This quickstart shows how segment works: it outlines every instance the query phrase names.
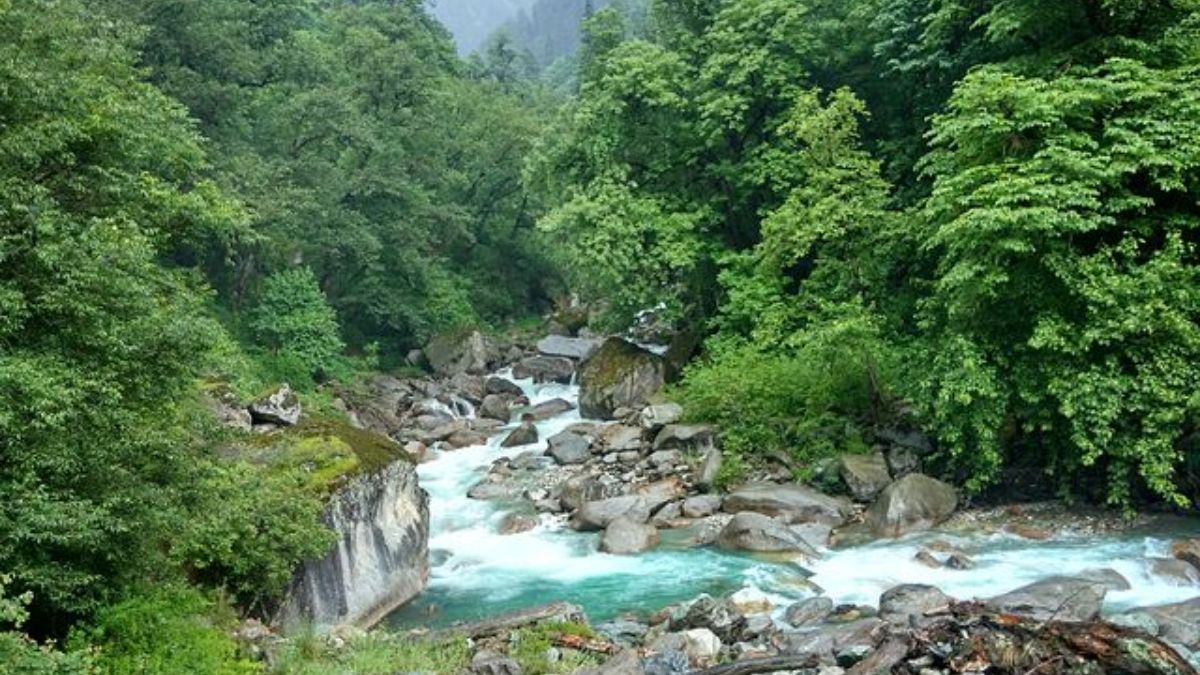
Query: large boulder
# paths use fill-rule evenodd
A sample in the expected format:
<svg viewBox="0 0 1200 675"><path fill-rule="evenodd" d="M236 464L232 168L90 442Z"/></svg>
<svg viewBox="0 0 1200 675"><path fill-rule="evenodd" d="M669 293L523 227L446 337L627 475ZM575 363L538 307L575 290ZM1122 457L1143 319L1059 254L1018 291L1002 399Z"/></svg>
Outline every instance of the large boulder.
<svg viewBox="0 0 1200 675"><path fill-rule="evenodd" d="M435 373L448 377L462 373L485 374L500 357L499 349L492 340L478 331L460 331L447 332L434 337L423 350L426 358Z"/></svg>
<svg viewBox="0 0 1200 675"><path fill-rule="evenodd" d="M477 414L482 417L495 420L506 423L511 419L511 408L510 404L511 400L508 396L501 394L488 394L484 398L477 410Z"/></svg>
<svg viewBox="0 0 1200 675"><path fill-rule="evenodd" d="M735 515L717 536L716 544L722 549L767 553L794 553L816 558L817 553L802 537L792 531L784 524L763 514L752 512L743 512Z"/></svg>
<svg viewBox="0 0 1200 675"><path fill-rule="evenodd" d="M865 523L876 536L898 537L911 532L929 529L947 520L957 508L958 494L952 486L924 475L914 473L904 477L885 488L866 514Z"/></svg>
<svg viewBox="0 0 1200 675"><path fill-rule="evenodd" d="M915 628L927 626L935 620L926 615L932 610L944 609L954 600L934 586L915 584L907 584L892 588L882 594L879 601L879 614L880 618L894 625L905 628Z"/></svg>
<svg viewBox="0 0 1200 675"><path fill-rule="evenodd" d="M839 460L839 472L842 479L855 501L864 502L870 502L893 481L885 458L880 453L871 455L843 455Z"/></svg>
<svg viewBox="0 0 1200 675"><path fill-rule="evenodd" d="M1030 584L988 600L987 604L996 611L1028 617L1040 621L1050 620L1083 622L1096 620L1099 616L1107 588L1104 582L1074 577L1054 576Z"/></svg>
<svg viewBox="0 0 1200 675"><path fill-rule="evenodd" d="M667 425L679 423L683 416L683 408L678 403L668 402L648 406L641 411L639 420L642 427L648 430L657 430Z"/></svg>
<svg viewBox="0 0 1200 675"><path fill-rule="evenodd" d="M520 379L531 379L537 383L555 382L563 384L570 384L576 370L574 362L567 358L550 356L535 356L522 360L513 366L513 377Z"/></svg>
<svg viewBox="0 0 1200 675"><path fill-rule="evenodd" d="M579 361L585 360L601 347L601 340L585 338L576 338L564 336L552 335L544 338L536 344L539 353L546 356L563 357Z"/></svg>
<svg viewBox="0 0 1200 675"><path fill-rule="evenodd" d="M639 409L647 403L650 397L659 392L665 384L665 366L662 358L620 338L610 338L579 368L580 400L580 410L584 417L612 420L614 411L620 408Z"/></svg>
<svg viewBox="0 0 1200 675"><path fill-rule="evenodd" d="M709 425L690 425L670 424L663 427L655 437L653 445L653 450L657 451L673 449L701 454L716 445L716 429Z"/></svg>
<svg viewBox="0 0 1200 675"><path fill-rule="evenodd" d="M624 519L636 523L646 523L649 519L651 510L644 498L634 495L627 495L583 503L574 514L570 522L572 528L582 531L595 531L604 529L618 519Z"/></svg>
<svg viewBox="0 0 1200 675"><path fill-rule="evenodd" d="M552 457L559 465L572 465L583 464L590 456L590 441L585 437L575 433L564 431L549 438L547 454Z"/></svg>
<svg viewBox="0 0 1200 675"><path fill-rule="evenodd" d="M1159 629L1159 637L1192 650L1200 650L1200 597L1186 601L1167 605L1145 608L1137 611L1147 614L1157 622Z"/></svg>
<svg viewBox="0 0 1200 675"><path fill-rule="evenodd" d="M798 602L791 605L785 610L784 619L790 625L798 628L819 623L825 620L834 610L834 602L826 596L815 596Z"/></svg>
<svg viewBox="0 0 1200 675"><path fill-rule="evenodd" d="M659 544L659 534L657 528L649 524L636 522L624 517L619 517L608 525L601 538L599 548L601 552L620 555L624 555L642 552L653 548Z"/></svg>
<svg viewBox="0 0 1200 675"><path fill-rule="evenodd" d="M824 522L833 526L841 525L850 511L850 505L844 500L826 495L808 486L797 484L787 484L757 483L744 486L730 493L724 500L723 510L729 513L749 511L782 518L792 523L815 522Z"/></svg>
<svg viewBox="0 0 1200 675"><path fill-rule="evenodd" d="M535 405L525 411L536 420L545 420L570 411L574 409L574 405L562 398L555 398Z"/></svg>
<svg viewBox="0 0 1200 675"><path fill-rule="evenodd" d="M493 376L485 379L485 394L491 394L502 395L515 398L524 396L524 392L521 387L509 380L501 377Z"/></svg>
<svg viewBox="0 0 1200 675"><path fill-rule="evenodd" d="M254 401L249 407L249 412L255 424L272 424L284 426L294 426L299 422L302 412L302 408L298 398L286 382L274 391Z"/></svg>
<svg viewBox="0 0 1200 675"><path fill-rule="evenodd" d="M1171 548L1171 552L1174 557L1188 563L1200 571L1200 539L1183 539L1172 542Z"/></svg>

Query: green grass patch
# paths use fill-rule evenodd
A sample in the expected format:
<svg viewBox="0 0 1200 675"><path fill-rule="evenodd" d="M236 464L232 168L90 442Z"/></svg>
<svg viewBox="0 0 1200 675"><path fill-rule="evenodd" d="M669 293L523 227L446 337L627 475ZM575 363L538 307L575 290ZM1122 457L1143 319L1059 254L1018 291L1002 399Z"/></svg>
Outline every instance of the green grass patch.
<svg viewBox="0 0 1200 675"><path fill-rule="evenodd" d="M282 652L276 665L270 672L277 675L388 675L405 672L453 675L464 671L469 664L470 652L467 640L461 637L446 637L435 639L422 639L377 632L358 638L339 648L333 647L317 636L302 637L294 641Z"/></svg>

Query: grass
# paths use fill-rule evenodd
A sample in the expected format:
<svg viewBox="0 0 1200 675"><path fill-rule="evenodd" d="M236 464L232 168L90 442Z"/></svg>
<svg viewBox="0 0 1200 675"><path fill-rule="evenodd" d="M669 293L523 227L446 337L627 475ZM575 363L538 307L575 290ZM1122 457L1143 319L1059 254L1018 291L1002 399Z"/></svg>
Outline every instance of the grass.
<svg viewBox="0 0 1200 675"><path fill-rule="evenodd" d="M339 648L328 645L323 639L311 635L298 638L282 652L276 665L270 672L275 675L387 675L404 672L456 675L466 669L470 660L470 650L466 639L461 637L447 637L435 639L420 639L380 632L376 632L358 638Z"/></svg>

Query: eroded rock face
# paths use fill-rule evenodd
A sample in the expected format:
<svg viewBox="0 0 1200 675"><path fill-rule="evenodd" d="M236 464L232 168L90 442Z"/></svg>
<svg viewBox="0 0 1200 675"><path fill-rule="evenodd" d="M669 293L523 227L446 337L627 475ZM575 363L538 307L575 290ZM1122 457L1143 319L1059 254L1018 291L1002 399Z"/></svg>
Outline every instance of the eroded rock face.
<svg viewBox="0 0 1200 675"><path fill-rule="evenodd" d="M641 409L653 395L659 392L665 384L665 366L662 358L620 338L608 338L597 351L580 366L579 373L580 393L580 411L584 417L602 419L614 419L614 412L619 408Z"/></svg>
<svg viewBox="0 0 1200 675"><path fill-rule="evenodd" d="M1049 620L1070 621L1091 621L1098 618L1107 589L1105 583L1081 578L1056 576L1041 580L988 600L988 605L998 611L1027 617L1041 621Z"/></svg>
<svg viewBox="0 0 1200 675"><path fill-rule="evenodd" d="M797 484L786 484L760 483L747 485L730 493L724 500L723 510L729 513L750 511L772 516L779 516L792 523L813 522L822 522L835 526L842 524L851 506L844 500L826 495L808 486Z"/></svg>
<svg viewBox="0 0 1200 675"><path fill-rule="evenodd" d="M324 516L325 521L337 535L337 541L324 557L304 563L292 583L280 612L279 623L286 629L297 629L309 623L320 632L344 624L368 628L421 592L427 583L429 518L428 495L419 487L414 465L405 458L388 465L378 472L353 477L333 494Z"/></svg>
<svg viewBox="0 0 1200 675"><path fill-rule="evenodd" d="M950 485L921 474L909 474L885 488L866 514L865 523L875 536L898 537L908 533L930 529L948 519L957 508L958 498L956 490Z"/></svg>

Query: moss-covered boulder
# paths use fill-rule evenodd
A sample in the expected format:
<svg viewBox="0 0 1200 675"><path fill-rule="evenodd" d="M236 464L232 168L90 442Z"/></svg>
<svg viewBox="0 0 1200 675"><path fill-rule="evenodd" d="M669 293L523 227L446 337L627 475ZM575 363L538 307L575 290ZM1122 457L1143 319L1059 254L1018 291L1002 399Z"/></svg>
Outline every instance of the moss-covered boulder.
<svg viewBox="0 0 1200 675"><path fill-rule="evenodd" d="M251 437L230 450L237 458L283 470L297 469L308 475L310 487L323 493L331 493L355 476L379 472L395 461L412 459L399 444L386 437L367 430L355 428L345 421L327 418L308 418L297 425L279 433Z"/></svg>
<svg viewBox="0 0 1200 675"><path fill-rule="evenodd" d="M620 408L640 408L662 389L665 383L665 363L661 357L620 338L608 338L596 353L581 365L579 372L580 396L580 412L586 418L612 419L614 411Z"/></svg>
<svg viewBox="0 0 1200 675"><path fill-rule="evenodd" d="M477 374L484 374L500 360L500 350L495 341L476 330L467 329L447 332L433 338L423 350L429 364L436 374L448 377L464 373Z"/></svg>

